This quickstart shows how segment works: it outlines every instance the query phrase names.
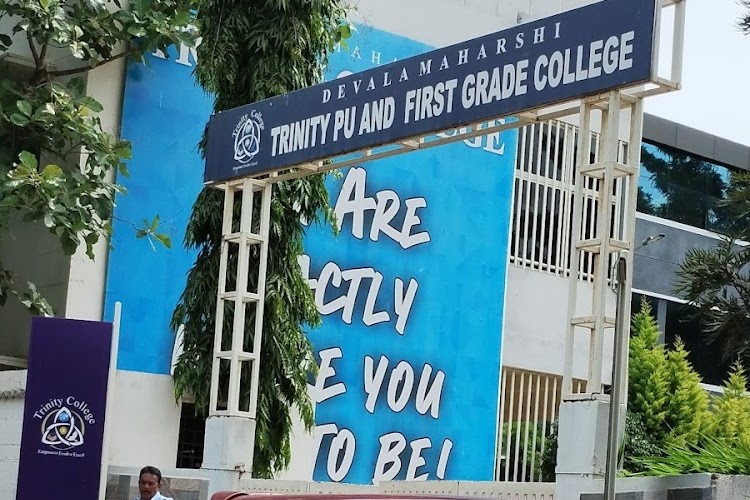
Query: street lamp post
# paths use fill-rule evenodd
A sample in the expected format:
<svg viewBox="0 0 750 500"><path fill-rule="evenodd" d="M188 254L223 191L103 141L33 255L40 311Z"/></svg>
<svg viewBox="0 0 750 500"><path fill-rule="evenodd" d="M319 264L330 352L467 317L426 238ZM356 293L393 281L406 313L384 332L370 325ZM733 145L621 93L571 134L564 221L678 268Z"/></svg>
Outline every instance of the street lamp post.
<svg viewBox="0 0 750 500"><path fill-rule="evenodd" d="M604 500L615 500L615 486L619 452L619 440L621 424L621 414L620 410L622 399L627 387L627 360L629 339L627 319L623 313L628 299L626 287L630 285L627 280L627 252L623 251L619 255L615 265L617 284L616 322L615 327L609 413L604 493Z"/></svg>
<svg viewBox="0 0 750 500"><path fill-rule="evenodd" d="M627 358L629 351L629 332L628 323L630 318L625 314L627 302L630 298L628 291L632 289L632 284L628 279L628 265L628 251L622 251L618 255L611 274L617 296L611 384L605 477L604 500L615 500L615 485L618 466L621 423L621 405L626 412L627 402L627 384L628 370ZM634 249L634 253L639 249L664 238L666 234L660 233L646 238Z"/></svg>

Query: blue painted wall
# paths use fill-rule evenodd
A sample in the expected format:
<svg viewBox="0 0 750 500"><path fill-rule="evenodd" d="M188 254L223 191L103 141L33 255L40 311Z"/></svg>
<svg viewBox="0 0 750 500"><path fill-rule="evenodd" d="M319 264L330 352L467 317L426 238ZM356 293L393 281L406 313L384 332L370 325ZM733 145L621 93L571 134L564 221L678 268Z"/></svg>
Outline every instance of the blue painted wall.
<svg viewBox="0 0 750 500"><path fill-rule="evenodd" d="M169 373L174 338L168 327L172 311L184 287L187 272L196 256L182 249L184 233L193 203L202 186L203 164L197 146L212 108L211 100L194 82L190 68L175 62L176 53L173 49L168 60L150 56L150 65L130 65L127 72L122 119L122 136L133 143L133 156L128 165L131 175L118 181L127 188L128 195L117 197L114 226L113 250L109 258L105 307L106 319L112 319L114 301L123 302L118 369L160 374ZM146 239L136 240L131 223L140 224L143 219L152 217L158 213L161 218L160 231L170 234L174 247L171 251L156 243L155 250Z"/></svg>
<svg viewBox="0 0 750 500"><path fill-rule="evenodd" d="M425 478L434 479L491 480L493 473L503 308L516 131L474 141L469 145L462 142L366 164L348 170L328 181L332 205L336 205L341 231L337 238L325 229L313 228L304 242L319 308L325 313L323 326L310 334L322 367L317 386L317 423L325 433L317 457L314 479L366 483L376 480ZM365 26L355 36L348 51L335 54L330 61L335 73L360 71L373 66L373 61L388 62L428 50L425 45ZM423 398L430 388L441 393L439 399ZM374 240L372 227L389 227ZM413 295L410 309L397 303L409 304L409 290ZM504 143L506 154L497 154Z"/></svg>
<svg viewBox="0 0 750 500"><path fill-rule="evenodd" d="M414 478L492 480L496 429L502 324L516 132L508 132L350 168L327 179L332 203L337 205L342 230L336 238L328 229L310 228L305 244L307 254L303 263L325 317L323 326L309 334L322 367L316 386L318 431L323 433L314 473L315 480L368 483L374 480ZM153 373L168 373L173 340L167 326L194 255L179 248L191 205L200 189L203 164L195 148L210 112L210 99L194 86L189 67L152 57L152 66L129 68L123 114L123 135L135 144L130 178L123 181L130 193L118 199L117 218L134 222L159 212L177 247L153 250L147 241L135 240L128 222L115 222L115 249L110 258L106 305L109 316L116 299L124 303L118 368ZM328 79L429 50L429 46L368 27L360 27L346 49L332 55Z"/></svg>

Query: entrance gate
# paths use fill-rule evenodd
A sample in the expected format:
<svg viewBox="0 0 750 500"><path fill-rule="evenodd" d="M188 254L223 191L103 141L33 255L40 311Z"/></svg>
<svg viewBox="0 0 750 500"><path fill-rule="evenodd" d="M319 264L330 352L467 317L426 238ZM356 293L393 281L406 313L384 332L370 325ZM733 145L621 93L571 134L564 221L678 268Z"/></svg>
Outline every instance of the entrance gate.
<svg viewBox="0 0 750 500"><path fill-rule="evenodd" d="M614 328L617 317L606 311L606 293L613 261L621 256L627 263L625 281L630 284L644 98L680 89L685 7L684 0L608 0L309 88L213 115L209 124L205 183L225 191L221 256L209 414L207 422L205 468L223 470L250 470L254 444L272 189L277 182L554 119L577 116L579 127L571 248L571 264L563 388L563 398L572 398L573 339L580 329L589 333L590 348L587 397L600 392L605 330ZM598 214L610 214L614 181L622 177L623 208L618 217L599 216L594 231L582 232L584 186L590 182L599 186ZM595 260L594 293L586 311L576 310L580 253L589 252ZM659 74L662 15L669 6L674 13L666 76ZM245 369L252 373L249 407L240 408L240 377ZM238 259L235 291L226 291L228 255L236 250ZM247 306L256 308L252 346L244 346ZM247 290L251 255L260 259L256 290ZM598 162L590 162L592 127L601 129ZM615 383L624 405L627 368L621 365ZM219 374L223 366L229 374L228 391L219 398ZM223 330L226 303L234 303L231 332ZM629 318L630 288L626 286L619 317ZM616 341L627 352L627 320ZM624 161L620 161L618 141L622 137L629 141ZM253 221L255 198L260 197L259 221ZM241 200L241 216L235 221L234 206Z"/></svg>

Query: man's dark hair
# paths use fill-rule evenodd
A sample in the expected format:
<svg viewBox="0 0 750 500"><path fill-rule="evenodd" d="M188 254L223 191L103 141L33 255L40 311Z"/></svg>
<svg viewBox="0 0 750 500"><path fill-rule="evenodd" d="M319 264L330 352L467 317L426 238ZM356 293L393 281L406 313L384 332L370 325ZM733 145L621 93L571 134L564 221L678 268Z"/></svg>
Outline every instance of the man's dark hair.
<svg viewBox="0 0 750 500"><path fill-rule="evenodd" d="M146 466L141 469L139 476L139 480L143 474L148 474L156 476L158 484L161 484L162 480L162 476L161 472L157 467L151 466Z"/></svg>

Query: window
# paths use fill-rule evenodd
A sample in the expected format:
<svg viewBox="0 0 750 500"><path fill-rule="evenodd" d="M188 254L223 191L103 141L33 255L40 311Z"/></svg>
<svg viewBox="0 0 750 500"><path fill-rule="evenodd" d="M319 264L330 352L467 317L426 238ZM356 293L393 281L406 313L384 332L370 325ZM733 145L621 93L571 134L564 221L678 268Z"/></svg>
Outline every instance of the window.
<svg viewBox="0 0 750 500"><path fill-rule="evenodd" d="M567 277L571 263L570 244L573 232L572 222L573 218L575 165L577 150L578 128L557 120L544 123L532 124L520 128L516 158L513 214L511 222L510 262L519 267L532 268ZM589 239L595 237L599 212L599 180L586 176L583 192L582 238ZM612 223L612 237L621 239L624 223L621 200L624 194L624 183L622 179L616 179L612 187L611 207L609 213ZM594 258L592 252L584 251L581 257L579 271L582 280L593 280ZM588 160L593 163L598 157L600 147L598 134L592 133ZM623 162L627 154L627 145L621 140L618 144L618 155Z"/></svg>
<svg viewBox="0 0 750 500"><path fill-rule="evenodd" d="M732 174L735 170L715 164L704 159L667 146L643 143L642 151L637 211L700 228L722 233L732 231L732 218L721 204L732 181Z"/></svg>
<svg viewBox="0 0 750 500"><path fill-rule="evenodd" d="M205 431L205 417L196 416L194 404L183 402L182 407L179 432L176 467L196 469L201 467L203 458L203 454Z"/></svg>
<svg viewBox="0 0 750 500"><path fill-rule="evenodd" d="M689 355L688 359L706 384L721 386L730 372L732 360L723 360L721 346L715 343L707 344L705 336L700 329L700 322L694 319L692 313L692 306L668 301L666 301L666 341L669 346L675 341L677 337L681 338Z"/></svg>

